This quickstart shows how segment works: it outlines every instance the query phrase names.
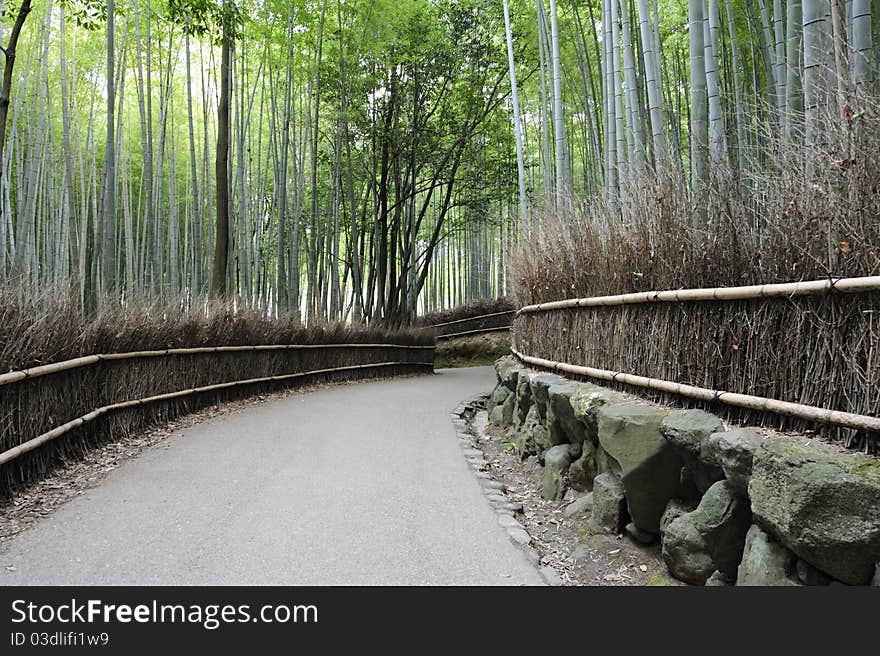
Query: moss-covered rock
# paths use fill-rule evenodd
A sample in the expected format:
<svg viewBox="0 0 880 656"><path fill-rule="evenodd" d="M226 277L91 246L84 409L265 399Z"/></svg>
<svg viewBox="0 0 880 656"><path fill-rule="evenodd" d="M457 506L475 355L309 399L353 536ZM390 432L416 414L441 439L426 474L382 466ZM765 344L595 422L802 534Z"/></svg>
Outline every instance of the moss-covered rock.
<svg viewBox="0 0 880 656"><path fill-rule="evenodd" d="M876 562L880 559L880 461L864 456L841 453L828 445L803 437L778 437L764 441L754 456L749 495L756 520L790 550L811 564L833 577L849 584L867 584L873 576Z"/></svg>
<svg viewBox="0 0 880 656"><path fill-rule="evenodd" d="M542 423L546 422L548 412L550 403L550 396L549 391L552 386L566 383L566 380L554 374L537 373L529 375L529 380L531 388L532 401L537 408Z"/></svg>
<svg viewBox="0 0 880 656"><path fill-rule="evenodd" d="M738 493L744 496L748 495L748 484L751 477L754 455L760 447L763 440L758 430L754 428L735 428L728 431L714 433L708 439L707 446L716 462L720 464L725 477Z"/></svg>
<svg viewBox="0 0 880 656"><path fill-rule="evenodd" d="M551 441L555 444L567 443L579 446L584 442L586 431L584 425L575 417L571 401L577 394L579 386L574 383L555 384L548 389L549 401L546 419L546 426L550 434Z"/></svg>
<svg viewBox="0 0 880 656"><path fill-rule="evenodd" d="M531 387L527 373L524 369L518 375L515 395L516 399L514 413L514 424L519 427L523 425L532 406L532 400Z"/></svg>
<svg viewBox="0 0 880 656"><path fill-rule="evenodd" d="M796 573L796 556L783 546L775 541L757 525L752 525L748 531L745 542L743 556L738 569L736 586L800 586Z"/></svg>
<svg viewBox="0 0 880 656"><path fill-rule="evenodd" d="M671 445L659 432L660 425L666 415L666 411L644 405L631 404L602 407L598 413L598 431L599 443L608 456L608 464L612 472L621 478L625 491L629 512L635 525L642 530L659 535L660 519L668 502L678 491L682 461Z"/></svg>
<svg viewBox="0 0 880 656"><path fill-rule="evenodd" d="M489 412L489 422L500 427L507 427L512 425L515 397L512 393L500 404L493 406Z"/></svg>
<svg viewBox="0 0 880 656"><path fill-rule="evenodd" d="M571 458L568 445L557 445L547 450L544 456L545 463L543 472L541 489L543 498L548 501L561 500L564 496L566 491L565 480L565 475L571 463Z"/></svg>
<svg viewBox="0 0 880 656"><path fill-rule="evenodd" d="M512 392L515 392L517 388L519 373L525 369L516 359L511 356L507 356L499 359L495 362L495 369L498 382Z"/></svg>
<svg viewBox="0 0 880 656"><path fill-rule="evenodd" d="M598 427L597 414L600 408L625 402L625 398L620 394L608 389L592 384L581 384L577 392L570 400L574 417L578 421L585 427L585 439L589 440L598 446Z"/></svg>
<svg viewBox="0 0 880 656"><path fill-rule="evenodd" d="M607 532L608 533L619 534L628 522L627 507L624 488L620 480L611 474L607 473L596 477L593 484L593 506L590 524L590 528L597 533Z"/></svg>
<svg viewBox="0 0 880 656"><path fill-rule="evenodd" d="M507 388L499 383L494 389L490 397L489 403L492 407L503 404L513 393Z"/></svg>
<svg viewBox="0 0 880 656"><path fill-rule="evenodd" d="M662 551L664 561L672 574L680 579L693 584L702 585L717 570L734 579L742 556L745 538L751 522L751 514L747 501L738 495L726 481L719 481L709 488L696 508L671 519L667 517L663 532Z"/></svg>
<svg viewBox="0 0 880 656"><path fill-rule="evenodd" d="M675 448L691 472L693 481L700 493L704 492L714 483L724 479L724 475L712 451L706 446L710 435L722 429L722 421L716 416L702 410L673 410L665 417L660 427L660 432Z"/></svg>
<svg viewBox="0 0 880 656"><path fill-rule="evenodd" d="M536 406L531 406L524 421L518 430L514 439L514 443L521 457L525 458L529 456L542 454L548 447L549 437L545 428L540 420Z"/></svg>
<svg viewBox="0 0 880 656"><path fill-rule="evenodd" d="M575 490L583 492L592 490L593 480L598 474L596 459L596 448L589 440L585 440L581 445L581 454L571 465L569 471L569 480L571 487Z"/></svg>

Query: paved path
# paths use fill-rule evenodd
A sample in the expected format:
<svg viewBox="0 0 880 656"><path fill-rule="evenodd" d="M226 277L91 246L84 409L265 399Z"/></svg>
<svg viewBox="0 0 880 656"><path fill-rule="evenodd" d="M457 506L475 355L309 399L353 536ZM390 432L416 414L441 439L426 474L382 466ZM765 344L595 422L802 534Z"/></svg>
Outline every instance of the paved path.
<svg viewBox="0 0 880 656"><path fill-rule="evenodd" d="M461 454L448 414L461 400L492 387L492 368L440 370L437 375L333 387L262 404L185 429L118 468L96 487L67 504L18 537L0 552L0 584L540 584L540 576L502 529Z"/></svg>

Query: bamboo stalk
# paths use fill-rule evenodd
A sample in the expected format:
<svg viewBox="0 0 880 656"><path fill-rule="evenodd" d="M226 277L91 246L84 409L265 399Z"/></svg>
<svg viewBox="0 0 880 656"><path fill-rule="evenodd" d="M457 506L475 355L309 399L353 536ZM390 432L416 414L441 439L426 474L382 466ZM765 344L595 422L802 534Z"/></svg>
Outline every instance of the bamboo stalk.
<svg viewBox="0 0 880 656"><path fill-rule="evenodd" d="M21 444L0 453L0 466L50 441L100 417L107 413L162 401L172 400L201 393L215 391L245 385L288 380L314 375L345 371L394 366L423 366L433 368L433 362L385 362L348 366L234 381L167 393L139 399L121 402L102 407L53 429Z"/></svg>
<svg viewBox="0 0 880 656"><path fill-rule="evenodd" d="M504 331L509 331L511 327L509 326L479 329L435 336L437 341L454 338L468 335Z"/></svg>
<svg viewBox="0 0 880 656"><path fill-rule="evenodd" d="M644 387L707 401L719 401L728 405L789 416L811 421L871 432L880 433L880 418L839 411L755 396L697 387L669 381L630 374L553 361L526 355L511 347L511 352L523 362L550 369L615 382L620 382L639 387Z"/></svg>
<svg viewBox="0 0 880 656"><path fill-rule="evenodd" d="M831 278L811 281L732 287L703 288L641 292L604 296L568 299L525 306L518 310L517 314L531 313L584 307L607 306L660 302L718 301L814 295L826 292L853 293L861 293L880 290L880 276L869 276L849 278Z"/></svg>
<svg viewBox="0 0 880 656"><path fill-rule="evenodd" d="M119 360L177 355L285 350L340 348L389 348L412 349L434 349L433 345L366 344L365 344L304 344L224 346L183 348L91 355L0 375L0 386L76 368L93 365L103 361Z"/></svg>
<svg viewBox="0 0 880 656"><path fill-rule="evenodd" d="M508 310L504 311L474 316L446 322L434 324L424 327L426 328L437 328L449 325L467 322L499 316L516 313L516 310Z"/></svg>
<svg viewBox="0 0 880 656"><path fill-rule="evenodd" d="M96 355L90 355L56 363L40 366L25 370L11 372L0 375L0 385L8 384L31 378L42 376L67 370L91 365L100 362L102 356Z"/></svg>

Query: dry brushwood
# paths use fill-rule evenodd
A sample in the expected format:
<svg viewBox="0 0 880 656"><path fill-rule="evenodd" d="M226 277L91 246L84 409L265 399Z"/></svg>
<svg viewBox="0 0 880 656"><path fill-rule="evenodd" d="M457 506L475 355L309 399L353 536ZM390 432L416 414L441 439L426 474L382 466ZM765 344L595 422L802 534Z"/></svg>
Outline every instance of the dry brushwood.
<svg viewBox="0 0 880 656"><path fill-rule="evenodd" d="M838 146L818 151L807 147L794 156L781 143L764 151L780 153L775 161L756 162L739 178L732 174L715 176L703 197L705 222L695 221L695 207L684 178L642 178L637 189L627 189L616 206L594 201L572 215L546 217L541 231L512 254L510 271L515 299L522 306L577 297L603 296L655 290L756 285L828 278L880 275L880 113L875 105L827 139ZM518 316L511 337L522 352L546 359L871 416L880 413L880 291L867 293L689 303L652 303L576 309ZM738 420L771 424L781 428L814 429L814 424L793 418L780 418L733 408L725 414ZM848 446L877 450L877 440L867 432L838 429L829 432ZM659 400L678 402L673 395L657 394Z"/></svg>

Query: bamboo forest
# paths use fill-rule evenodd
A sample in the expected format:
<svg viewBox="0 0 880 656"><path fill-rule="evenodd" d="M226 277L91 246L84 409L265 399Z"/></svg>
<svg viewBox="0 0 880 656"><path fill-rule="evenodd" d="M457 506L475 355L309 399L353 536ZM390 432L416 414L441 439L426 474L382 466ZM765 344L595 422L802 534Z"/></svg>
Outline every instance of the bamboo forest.
<svg viewBox="0 0 880 656"><path fill-rule="evenodd" d="M152 639L163 649L191 630L205 649L301 639L297 618L321 609L328 638L379 635L385 647L398 626L447 630L472 616L521 640L535 629L509 631L512 609L537 605L468 593L438 607L400 591L399 586L822 586L844 595L853 586L880 586L880 0L0 0L0 603L9 585L12 647L89 638L142 649ZM66 586L63 599L86 599L88 621L69 627L51 593L28 586ZM839 607L876 612L876 605L817 604L812 596L798 618ZM681 604L669 604L663 630L641 632L654 641L680 622ZM398 586L374 603L350 587ZM702 603L698 625L719 627L717 606ZM151 585L135 606L118 603L132 585ZM85 586L116 586L105 609Z"/></svg>
<svg viewBox="0 0 880 656"><path fill-rule="evenodd" d="M677 222L712 238L720 201L754 233L737 232L751 249L768 234L757 235L786 204L769 205L778 181L868 164L852 153L876 132L880 19L877 0L148 0L3 0L0 121L0 281L24 293L68 287L86 315L111 298L191 305L213 296L275 316L292 314L305 323L340 321L400 326L420 314L511 291L511 259L533 257L533 287L543 284L542 264L570 257L574 226L589 224L596 238L663 205ZM835 228L833 256L876 248ZM583 259L629 257L608 239L593 252L583 243ZM563 294L581 286L576 275L548 274Z"/></svg>

